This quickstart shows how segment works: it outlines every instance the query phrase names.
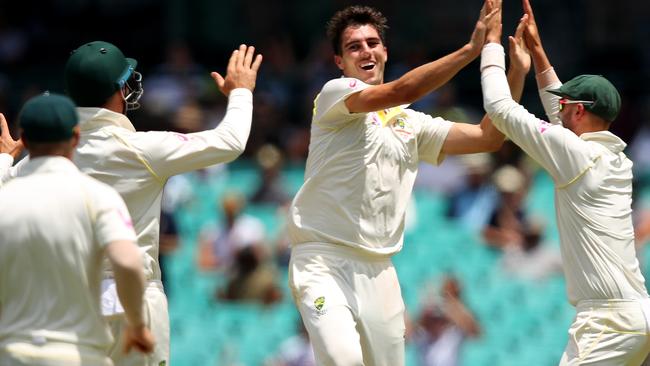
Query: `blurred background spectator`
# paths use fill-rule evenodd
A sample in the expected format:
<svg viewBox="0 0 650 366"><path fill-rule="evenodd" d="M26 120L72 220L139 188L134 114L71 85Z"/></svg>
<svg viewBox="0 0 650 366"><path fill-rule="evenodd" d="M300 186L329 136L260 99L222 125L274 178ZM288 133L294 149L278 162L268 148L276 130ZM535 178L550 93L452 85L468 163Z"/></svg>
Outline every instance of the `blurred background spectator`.
<svg viewBox="0 0 650 366"><path fill-rule="evenodd" d="M282 296L277 280L277 276L263 247L258 246L248 246L237 251L235 254L234 262L227 273L228 278L225 287L216 294L219 299L231 301L256 302L266 305L270 305L279 301Z"/></svg>
<svg viewBox="0 0 650 366"><path fill-rule="evenodd" d="M224 195L221 204L223 218L220 222L208 224L201 234L200 250L198 259L199 267L206 270L226 269L232 265L239 252L251 247L259 247L263 250L265 238L265 228L261 221L255 217L242 213L246 203L244 197L238 193L231 192Z"/></svg>
<svg viewBox="0 0 650 366"><path fill-rule="evenodd" d="M421 310L413 337L418 353L419 366L458 366L463 343L466 338L472 338L480 336L480 327L474 316L464 304L461 298L461 290L458 281L452 277L444 277L441 287L441 295L428 298Z"/></svg>

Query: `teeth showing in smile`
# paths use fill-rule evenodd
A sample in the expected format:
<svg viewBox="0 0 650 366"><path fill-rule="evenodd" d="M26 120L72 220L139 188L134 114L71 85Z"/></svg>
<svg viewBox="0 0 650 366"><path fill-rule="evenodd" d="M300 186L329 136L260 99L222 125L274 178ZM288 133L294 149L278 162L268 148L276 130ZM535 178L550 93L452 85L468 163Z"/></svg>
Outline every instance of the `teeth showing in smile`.
<svg viewBox="0 0 650 366"><path fill-rule="evenodd" d="M375 64L373 63L366 63L361 65L361 68L365 70L372 70L374 68Z"/></svg>

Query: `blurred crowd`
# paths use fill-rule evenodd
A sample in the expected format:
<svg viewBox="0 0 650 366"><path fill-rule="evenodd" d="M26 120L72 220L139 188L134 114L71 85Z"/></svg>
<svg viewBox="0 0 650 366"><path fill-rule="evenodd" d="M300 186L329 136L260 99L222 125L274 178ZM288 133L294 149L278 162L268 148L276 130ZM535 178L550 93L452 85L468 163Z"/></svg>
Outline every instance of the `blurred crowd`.
<svg viewBox="0 0 650 366"><path fill-rule="evenodd" d="M229 54L240 43L254 44L265 58L255 95L254 124L246 155L253 156L263 144L271 143L280 148L288 161L299 162L306 156L312 101L324 82L339 75L332 61L332 52L324 34L324 22L337 10L354 1L333 1L307 5L295 0L269 3L257 0L238 1L120 0L45 0L32 7L30 2L3 2L0 6L0 109L14 122L18 108L27 98L44 90L62 91L63 64L71 50L88 41L99 39L110 41L140 61L138 68L143 75L145 91L142 109L130 117L138 129L193 131L213 127L222 114L225 103L209 76L210 71L223 71ZM649 118L650 93L642 87L650 81L650 50L646 41L650 36L650 4L628 0L610 2L602 0L562 2L555 0L537 0L535 4L538 21L545 31L544 40L560 78L568 79L579 72L603 74L617 86L623 97L622 123L614 125L613 132L629 142ZM377 0L370 3L389 17L387 79L392 80L411 68L455 49L467 41L480 6L477 0L460 0L450 4L413 0L406 4ZM482 102L477 65L471 64L455 78L454 85L419 102L416 109L429 112L440 111L450 118L457 116L455 108L458 104L470 108L470 120L479 121ZM537 114L541 113L532 76L521 103ZM519 1L504 5L504 24L515 24L521 13ZM506 35L514 30L504 29Z"/></svg>

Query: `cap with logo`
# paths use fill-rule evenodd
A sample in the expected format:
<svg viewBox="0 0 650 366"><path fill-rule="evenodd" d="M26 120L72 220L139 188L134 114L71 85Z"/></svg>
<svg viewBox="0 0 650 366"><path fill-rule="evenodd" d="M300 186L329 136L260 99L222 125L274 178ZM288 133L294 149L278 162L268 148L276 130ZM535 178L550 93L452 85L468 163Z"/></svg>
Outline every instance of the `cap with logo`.
<svg viewBox="0 0 650 366"><path fill-rule="evenodd" d="M619 94L614 85L602 76L598 75L580 75L563 84L560 88L548 90L548 92L567 99L572 100L593 101L593 104L584 104L585 109L609 122L613 122L619 114L621 106L621 99Z"/></svg>
<svg viewBox="0 0 650 366"><path fill-rule="evenodd" d="M65 86L66 92L79 106L98 107L105 103L110 96L123 87L137 66L137 60L130 58L126 58L120 49L111 43L100 41L94 41L85 44L74 50L69 58L65 67Z"/></svg>
<svg viewBox="0 0 650 366"><path fill-rule="evenodd" d="M23 131L23 136L26 140L34 142L57 142L66 140L71 138L73 134L73 128L78 124L78 116L74 102L68 97L58 94L51 94L47 93L32 98L26 102L18 116L19 124Z"/></svg>

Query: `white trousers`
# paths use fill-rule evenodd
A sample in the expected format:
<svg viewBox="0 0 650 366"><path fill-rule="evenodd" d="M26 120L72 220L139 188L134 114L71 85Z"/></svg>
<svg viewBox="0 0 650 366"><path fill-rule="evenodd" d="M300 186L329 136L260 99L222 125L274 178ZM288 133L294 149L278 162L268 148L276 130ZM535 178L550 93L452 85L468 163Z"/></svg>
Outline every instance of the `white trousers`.
<svg viewBox="0 0 650 366"><path fill-rule="evenodd" d="M13 341L9 340L0 344L0 365L5 366L59 366L63 365L70 366L113 366L113 364L106 354L104 349L97 349L68 343L48 342L43 345L37 345L29 342L21 341Z"/></svg>
<svg viewBox="0 0 650 366"><path fill-rule="evenodd" d="M350 248L329 244L309 243L295 246L292 251L289 269L289 284L295 301L311 340L317 364L325 366L400 366L405 364L404 338L405 334L404 305L395 269L389 257L378 258L366 255Z"/></svg>
<svg viewBox="0 0 650 366"><path fill-rule="evenodd" d="M641 300L588 300L579 302L576 307L576 316L569 330L569 340L560 362L561 366L587 365L610 366L637 366L642 365L650 350L650 339Z"/></svg>
<svg viewBox="0 0 650 366"><path fill-rule="evenodd" d="M107 318L113 336L115 341L108 354L116 366L169 366L170 329L167 299L163 289L162 284L158 281L151 281L145 290L144 299L144 312L145 322L155 338L155 346L152 354L145 355L133 349L127 354L123 353L125 319L123 315L116 316Z"/></svg>

